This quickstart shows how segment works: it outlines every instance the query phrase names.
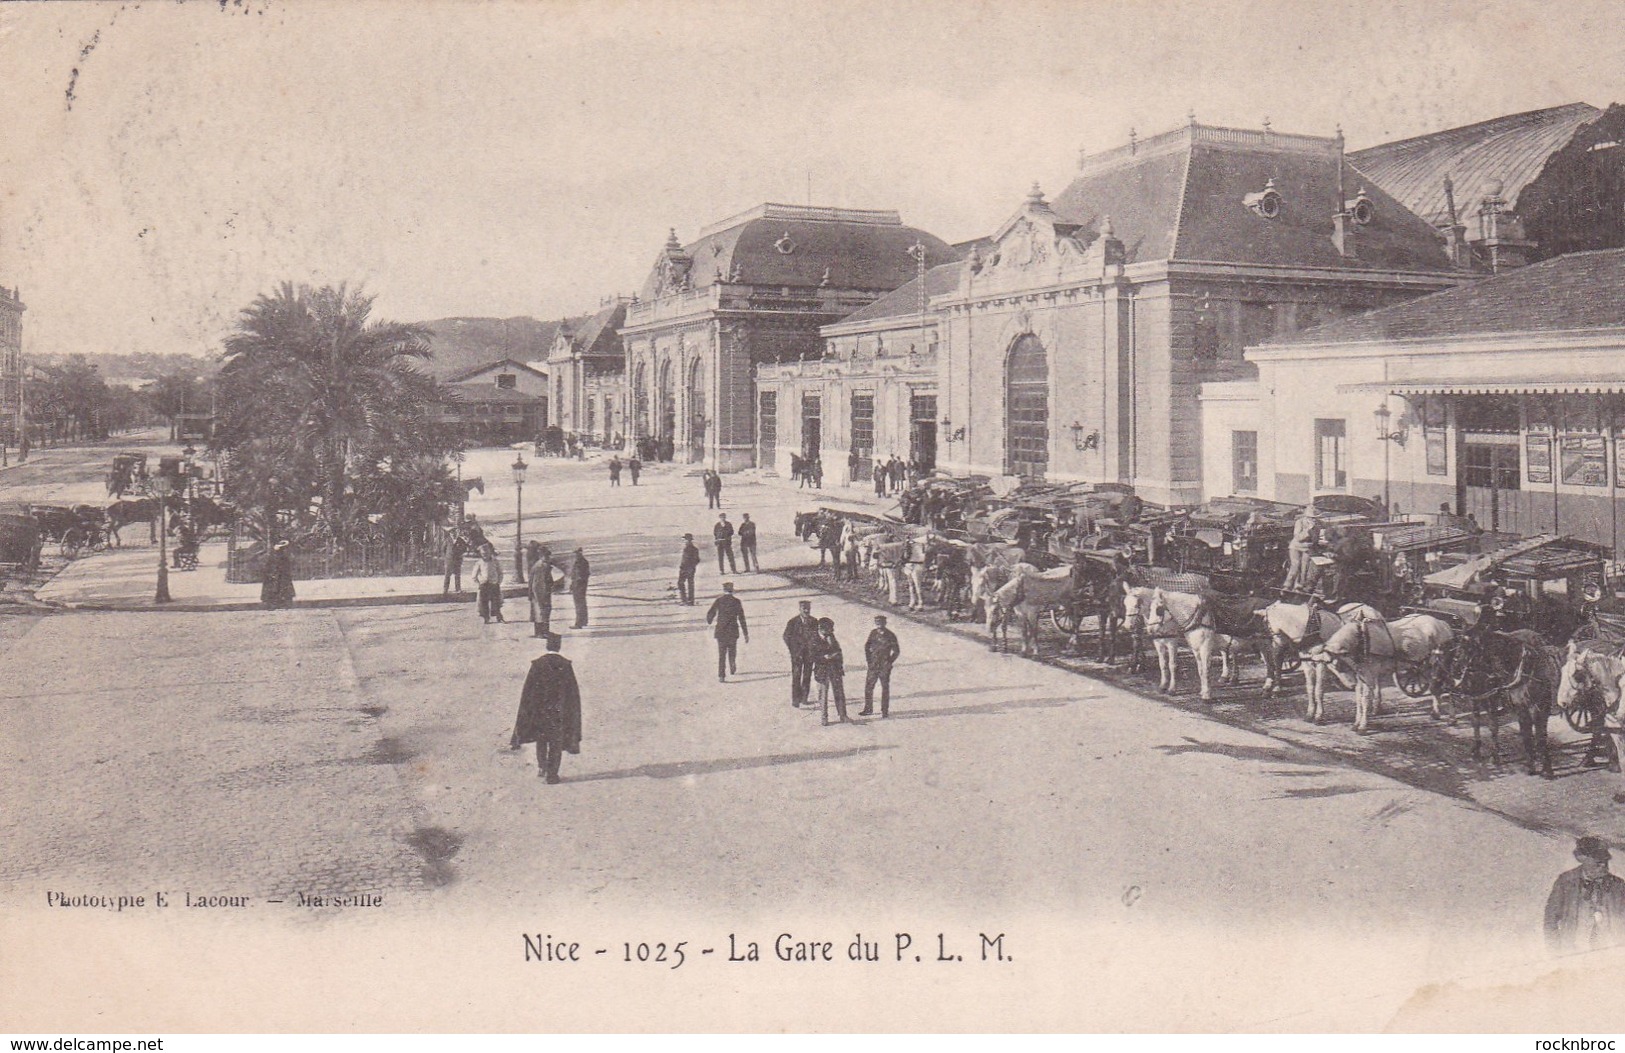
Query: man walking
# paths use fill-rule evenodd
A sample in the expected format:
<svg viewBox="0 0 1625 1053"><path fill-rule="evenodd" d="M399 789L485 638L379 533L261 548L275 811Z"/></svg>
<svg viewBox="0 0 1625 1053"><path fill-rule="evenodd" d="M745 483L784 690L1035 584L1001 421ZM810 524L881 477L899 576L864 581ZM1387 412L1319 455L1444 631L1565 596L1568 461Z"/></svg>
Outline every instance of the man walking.
<svg viewBox="0 0 1625 1053"><path fill-rule="evenodd" d="M811 613L811 601L801 600L797 615L787 622L783 635L784 642L789 652L791 664L791 683L792 705L798 708L809 702L812 673L812 648L817 635L817 621Z"/></svg>
<svg viewBox="0 0 1625 1053"><path fill-rule="evenodd" d="M461 576L462 564L468 549L468 542L460 528L453 526L448 531L445 541L445 555L443 589L443 596L449 595L451 587L455 584L457 593L462 593Z"/></svg>
<svg viewBox="0 0 1625 1053"><path fill-rule="evenodd" d="M546 639L551 636L552 597L555 585L549 550L545 546L539 548L537 557L530 566L529 591L530 611L534 637Z"/></svg>
<svg viewBox="0 0 1625 1053"><path fill-rule="evenodd" d="M694 583L696 571L701 559L699 551L695 544L691 533L684 533L684 545L680 560L677 584L680 602L684 605L695 605Z"/></svg>
<svg viewBox="0 0 1625 1053"><path fill-rule="evenodd" d="M627 461L627 468L630 475L632 485L637 487L642 467L641 461L634 455Z"/></svg>
<svg viewBox="0 0 1625 1053"><path fill-rule="evenodd" d="M728 520L726 514L722 513L713 528L713 533L718 565L719 574L724 573L724 559L726 559L728 573L737 573L733 547L733 539L735 535L735 528Z"/></svg>
<svg viewBox="0 0 1625 1053"><path fill-rule="evenodd" d="M580 629L588 626L588 614L587 593L590 577L590 566L582 549L578 547L574 551L574 558L569 574L570 586L575 608L575 623L573 628Z"/></svg>
<svg viewBox="0 0 1625 1053"><path fill-rule="evenodd" d="M829 726L828 705L832 694L840 723L851 723L847 712L844 690L844 661L841 647L834 634L835 624L830 618L818 619L818 632L813 643L813 657L814 677L819 685L822 726Z"/></svg>
<svg viewBox="0 0 1625 1053"><path fill-rule="evenodd" d="M714 634L717 646L718 681L725 682L727 674L736 673L737 646L741 636L747 644L749 640L748 628L741 601L734 594L733 582L724 582L722 595L718 596L707 613L707 624L715 624Z"/></svg>
<svg viewBox="0 0 1625 1053"><path fill-rule="evenodd" d="M893 666L900 654L900 645L894 633L887 628L887 618L883 614L874 617L874 628L866 641L865 652L867 667L865 682L864 706L859 715L872 715L874 689L878 683L880 689L882 719L889 716L890 679Z"/></svg>
<svg viewBox="0 0 1625 1053"><path fill-rule="evenodd" d="M622 465L617 455L613 455L608 464L609 479L611 487L619 487Z"/></svg>
<svg viewBox="0 0 1625 1053"><path fill-rule="evenodd" d="M1595 950L1625 942L1625 881L1609 872L1610 850L1600 837L1586 836L1578 838L1573 855L1580 865L1559 875L1552 888L1545 908L1544 927L1549 949L1555 953Z"/></svg>
<svg viewBox="0 0 1625 1053"><path fill-rule="evenodd" d="M502 593L503 571L493 546L488 542L481 551L481 559L474 572L474 580L477 590L477 608L484 624L490 624L493 616L498 623L505 622L502 612Z"/></svg>
<svg viewBox="0 0 1625 1053"><path fill-rule="evenodd" d="M749 513L744 513L737 532L740 546L740 554L745 566L746 571L760 571L759 559L757 553L757 530L756 525L751 519Z"/></svg>
<svg viewBox="0 0 1625 1053"><path fill-rule="evenodd" d="M510 749L517 750L525 743L535 743L538 773L549 785L561 782L559 771L563 752L578 754L581 740L581 711L579 687L571 662L560 654L561 637L550 633L547 638L547 653L534 660L523 687L519 710L510 740Z"/></svg>

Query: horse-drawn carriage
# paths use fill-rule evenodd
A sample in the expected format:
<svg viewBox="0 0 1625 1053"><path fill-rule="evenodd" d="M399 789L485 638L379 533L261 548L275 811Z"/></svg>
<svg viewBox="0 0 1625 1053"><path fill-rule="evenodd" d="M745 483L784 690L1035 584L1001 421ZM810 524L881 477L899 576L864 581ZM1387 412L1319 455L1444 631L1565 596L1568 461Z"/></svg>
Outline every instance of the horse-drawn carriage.
<svg viewBox="0 0 1625 1053"><path fill-rule="evenodd" d="M66 558L75 559L86 550L101 551L110 544L105 513L101 508L88 505L65 506L59 505L30 505L26 506L26 514L35 523L38 535L46 541L57 544L59 553Z"/></svg>
<svg viewBox="0 0 1625 1053"><path fill-rule="evenodd" d="M38 567L41 551L41 537L39 525L31 514L0 514L0 567L11 568L34 569Z"/></svg>
<svg viewBox="0 0 1625 1053"><path fill-rule="evenodd" d="M118 453L114 455L107 478L106 488L109 496L119 498L129 492L138 492L144 490L148 479L147 454L141 451Z"/></svg>
<svg viewBox="0 0 1625 1053"><path fill-rule="evenodd" d="M1301 506L1244 497L1232 497L1213 500L1188 512L1166 532L1158 563L1180 572L1204 574L1212 579L1214 588L1223 593L1241 594L1260 592L1281 582L1287 566L1287 550L1292 536L1293 522Z"/></svg>

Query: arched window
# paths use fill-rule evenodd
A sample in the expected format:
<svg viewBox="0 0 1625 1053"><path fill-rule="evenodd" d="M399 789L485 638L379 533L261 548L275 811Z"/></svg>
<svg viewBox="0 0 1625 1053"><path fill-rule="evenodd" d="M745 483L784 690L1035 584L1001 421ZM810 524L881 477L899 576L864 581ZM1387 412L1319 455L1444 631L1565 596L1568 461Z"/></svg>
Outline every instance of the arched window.
<svg viewBox="0 0 1625 1053"><path fill-rule="evenodd" d="M1012 346L1006 364L1006 445L1005 470L1007 474L1040 480L1044 478L1047 471L1049 449L1049 378L1046 349L1036 336L1025 333Z"/></svg>

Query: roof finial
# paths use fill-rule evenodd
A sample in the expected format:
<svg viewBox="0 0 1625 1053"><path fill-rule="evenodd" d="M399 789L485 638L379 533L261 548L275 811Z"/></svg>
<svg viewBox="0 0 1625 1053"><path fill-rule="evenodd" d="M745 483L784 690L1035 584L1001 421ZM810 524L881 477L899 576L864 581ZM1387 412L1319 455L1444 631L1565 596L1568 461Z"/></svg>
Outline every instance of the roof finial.
<svg viewBox="0 0 1625 1053"><path fill-rule="evenodd" d="M669 250L676 250L680 251L682 247L674 228L670 228L668 239L665 247Z"/></svg>
<svg viewBox="0 0 1625 1053"><path fill-rule="evenodd" d="M1100 237L1103 239L1112 239L1115 235L1111 219L1109 215L1103 215L1100 230Z"/></svg>
<svg viewBox="0 0 1625 1053"><path fill-rule="evenodd" d="M1038 181L1034 181L1027 196L1026 201L1029 206L1037 207L1045 204L1044 196Z"/></svg>
<svg viewBox="0 0 1625 1053"><path fill-rule="evenodd" d="M1269 116L1265 115L1262 122L1262 127L1264 132L1267 133L1271 132L1272 128L1272 123Z"/></svg>

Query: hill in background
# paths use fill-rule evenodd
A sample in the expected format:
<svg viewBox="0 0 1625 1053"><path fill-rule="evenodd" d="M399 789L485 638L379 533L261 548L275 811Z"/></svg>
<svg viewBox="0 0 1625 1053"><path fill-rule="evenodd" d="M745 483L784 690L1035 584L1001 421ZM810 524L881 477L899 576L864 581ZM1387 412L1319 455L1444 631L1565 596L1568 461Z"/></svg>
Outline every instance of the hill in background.
<svg viewBox="0 0 1625 1053"><path fill-rule="evenodd" d="M432 358L427 364L428 372L443 378L503 358L511 358L521 362L538 362L546 359L562 320L542 321L526 316L505 319L468 317L445 318L422 323L433 332Z"/></svg>

